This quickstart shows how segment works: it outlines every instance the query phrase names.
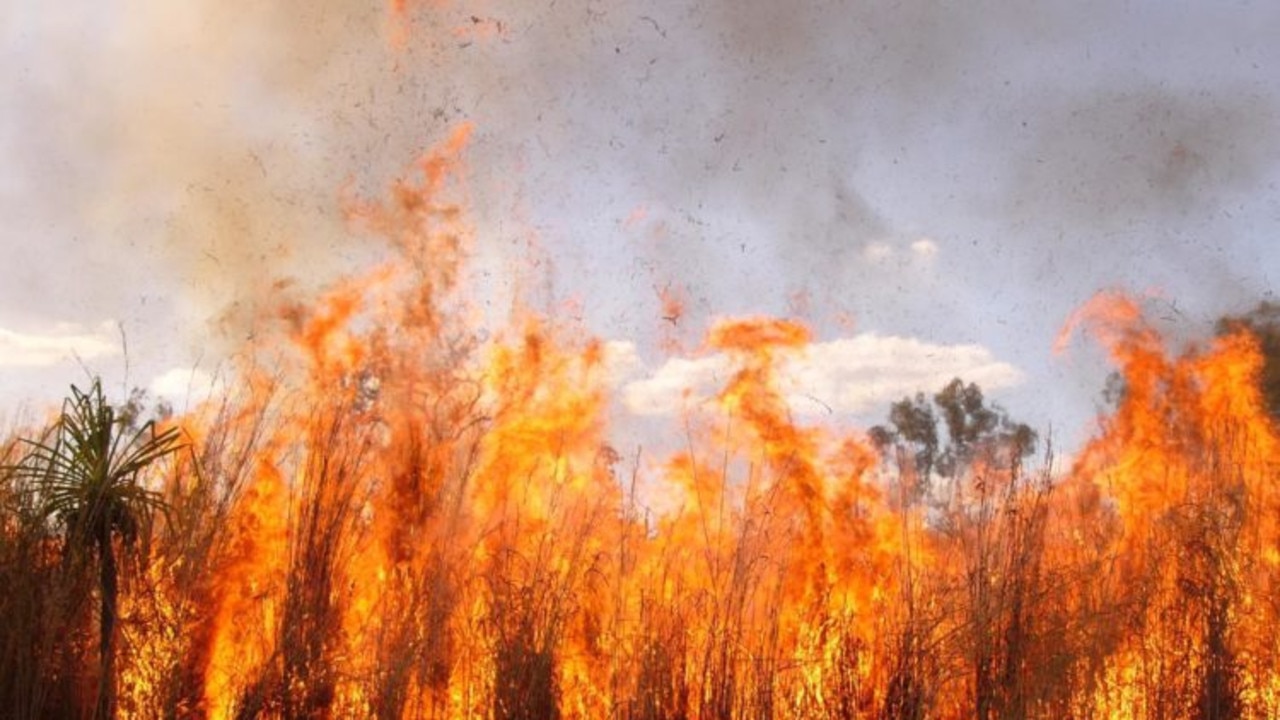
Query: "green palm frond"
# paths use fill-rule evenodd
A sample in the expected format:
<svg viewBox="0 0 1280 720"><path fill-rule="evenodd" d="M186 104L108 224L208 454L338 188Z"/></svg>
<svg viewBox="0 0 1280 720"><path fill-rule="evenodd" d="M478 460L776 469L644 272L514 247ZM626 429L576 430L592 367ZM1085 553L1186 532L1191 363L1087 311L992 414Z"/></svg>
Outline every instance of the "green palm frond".
<svg viewBox="0 0 1280 720"><path fill-rule="evenodd" d="M153 420L135 429L106 401L99 379L85 392L74 386L57 422L39 439L25 440L26 454L17 464L0 465L0 479L18 483L45 519L53 518L60 526L68 559L96 562L101 608L99 615L100 677L94 717L111 718L115 716L114 634L118 615L117 601L119 590L115 541L119 539L125 560L148 557L147 543L154 514L169 512L161 494L140 484L139 475L147 466L184 448L178 428L158 432Z"/></svg>
<svg viewBox="0 0 1280 720"><path fill-rule="evenodd" d="M166 513L167 508L162 495L139 484L138 475L145 467L184 448L179 428L170 428L158 433L153 420L136 429L128 428L105 398L99 381L95 380L87 392L72 385L72 396L65 401L61 415L50 432L44 438L23 440L28 452L19 463L1 468L12 478L28 481L39 492L41 514L67 524L69 531L117 533L129 541L140 524L146 526L154 512Z"/></svg>

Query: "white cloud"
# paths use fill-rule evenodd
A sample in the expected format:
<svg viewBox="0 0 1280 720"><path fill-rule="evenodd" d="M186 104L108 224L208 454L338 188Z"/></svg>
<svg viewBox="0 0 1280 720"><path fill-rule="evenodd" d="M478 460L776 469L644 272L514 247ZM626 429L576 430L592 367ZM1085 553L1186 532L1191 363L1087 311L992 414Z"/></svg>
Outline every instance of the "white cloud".
<svg viewBox="0 0 1280 720"><path fill-rule="evenodd" d="M979 345L938 345L911 338L863 334L809 345L805 351L783 361L779 369L779 385L794 412L801 414L859 414L881 410L892 402L919 391L935 392L956 376L990 391L1018 385L1024 374L1013 365L996 360L988 349ZM731 369L728 357L718 354L696 359L672 358L650 376L624 385L622 398L629 411L641 415L674 414L687 406L704 402L724 383Z"/></svg>
<svg viewBox="0 0 1280 720"><path fill-rule="evenodd" d="M210 398L215 391L222 388L221 378L216 378L209 373L198 368L182 367L174 367L154 378L148 388L153 395L180 406L190 403L198 403Z"/></svg>
<svg viewBox="0 0 1280 720"><path fill-rule="evenodd" d="M24 333L0 327L0 367L46 367L78 357L85 361L120 354L121 350L114 324L106 322L93 329L86 329L79 325L59 324L42 333Z"/></svg>
<svg viewBox="0 0 1280 720"><path fill-rule="evenodd" d="M938 246L934 241L928 238L921 238L911 243L910 248L913 253L918 257L925 258L933 258L938 252Z"/></svg>
<svg viewBox="0 0 1280 720"><path fill-rule="evenodd" d="M608 380L608 384L612 387L617 387L632 379L643 370L643 363L640 359L634 342L627 340L610 340L605 343L603 361Z"/></svg>
<svg viewBox="0 0 1280 720"><path fill-rule="evenodd" d="M723 353L696 359L672 358L662 365L652 376L626 384L623 388L623 402L630 411L639 415L658 415L678 412L687 402L698 403L704 400L726 379L729 368L728 358Z"/></svg>
<svg viewBox="0 0 1280 720"><path fill-rule="evenodd" d="M889 258L894 254L894 250L892 246L885 242L871 242L864 246L862 252L864 258L869 261L876 262L885 260Z"/></svg>
<svg viewBox="0 0 1280 720"><path fill-rule="evenodd" d="M880 263L895 261L901 265L913 259L928 260L936 256L939 251L939 247L935 241L926 237L921 237L908 243L903 239L875 241L864 244L861 251L862 257L867 261L873 263Z"/></svg>

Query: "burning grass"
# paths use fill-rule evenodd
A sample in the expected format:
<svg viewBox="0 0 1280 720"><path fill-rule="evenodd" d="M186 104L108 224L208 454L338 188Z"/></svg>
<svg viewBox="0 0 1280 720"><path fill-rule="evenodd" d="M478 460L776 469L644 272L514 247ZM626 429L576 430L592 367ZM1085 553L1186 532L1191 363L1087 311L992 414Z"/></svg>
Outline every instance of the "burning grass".
<svg viewBox="0 0 1280 720"><path fill-rule="evenodd" d="M1280 663L1272 633L1280 616L1280 494L1276 489L1277 436L1256 389L1261 357L1251 336L1234 333L1179 357L1168 350L1127 298L1102 295L1077 320L1109 350L1124 378L1124 394L1102 430L1062 478L1026 466L1029 437L993 431L966 437L941 474L900 437L873 445L864 435L796 421L778 388L777 362L810 342L803 325L779 319L727 320L712 327L705 346L729 355L732 371L714 400L683 417L684 449L665 459L624 459L609 445L606 358L602 343L526 312L494 343L478 340L460 280L471 237L451 174L465 131L422 161L420 179L397 184L388 203L351 201L352 221L388 240L395 259L333 288L313 306L281 309L276 335L242 353L236 390L168 423L186 436L188 450L146 466L135 481L165 498L149 538L122 574L114 665L96 662L98 585L84 563L69 562L72 536L41 510L48 494L38 475L9 473L0 491L0 688L0 704L15 718L90 717L107 687L121 716L285 718L855 718L1274 717L1280 713ZM4 462L14 467L29 451L9 441ZM646 500L647 488L662 489L661 509Z"/></svg>

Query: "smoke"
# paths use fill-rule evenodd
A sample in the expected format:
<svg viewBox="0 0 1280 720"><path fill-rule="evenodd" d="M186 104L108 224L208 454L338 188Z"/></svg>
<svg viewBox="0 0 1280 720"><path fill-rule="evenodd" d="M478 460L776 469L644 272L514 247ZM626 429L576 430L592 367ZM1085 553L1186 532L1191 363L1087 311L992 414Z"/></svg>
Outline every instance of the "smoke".
<svg viewBox="0 0 1280 720"><path fill-rule="evenodd" d="M849 302L858 312L871 305L914 330L940 321L932 293L936 277L886 273L861 251L871 243L903 249L924 235L935 239L940 257L982 290L990 286L991 256L1000 256L1004 286L1042 291L1044 274L1087 279L1064 291L1058 317L1111 276L1134 247L1160 258L1138 285L1162 281L1190 258L1206 257L1205 235L1230 244L1239 228L1213 217L1227 200L1259 190L1272 168L1274 89L1249 65L1267 57L1259 19L1207 9L1190 19L1172 11L1079 4L1023 9L1005 1L953 7L924 2L808 3L741 2L601 3L573 0L549 6L490 7L480 16L505 28L501 41L465 48L478 62L448 64L463 99L507 168L516 157L531 206L530 220L552 242L589 257L567 275L631 254L623 266L638 264L728 312L782 312L796 290L811 290L816 304ZM637 204L649 208L650 230L662 243L623 243L582 233L625 219ZM586 280L600 323L643 306L635 291ZM1208 45L1197 34L1208 27L1222 40Z"/></svg>
<svg viewBox="0 0 1280 720"><path fill-rule="evenodd" d="M1256 290L1259 263L1244 262L1276 200L1276 47L1267 33L1280 12L1268 6L1228 9L1071 2L1031 8L994 0L953 6L920 0L847 3L707 2L410 3L409 25L397 26L383 0L169 3L139 0L122 9L84 2L83 13L11 7L4 18L15 33L0 99L23 110L0 119L0 145L20 170L0 183L0 205L21 239L0 285L6 307L33 297L46 315L92 323L119 316L153 326L157 306L171 313L153 345L177 336L207 346L210 317L233 347L267 306L376 258L379 246L353 237L340 215L340 188L375 197L422 151L462 120L475 123L468 184L479 228L481 261L498 277L534 238L553 269L549 294L578 297L589 327L616 337L661 324L656 287L685 288L691 326L712 313L787 313L802 290L813 308L851 311L880 332L969 343L991 326L1010 341L998 354L1044 352L1061 318L1101 285L1160 286L1210 297Z"/></svg>
<svg viewBox="0 0 1280 720"><path fill-rule="evenodd" d="M180 5L144 0L125 8L99 9L78 20L55 20L75 13L29 11L30 42L18 51L28 64L18 82L5 85L17 98L11 131L24 185L12 205L26 214L29 232L43 241L23 249L20 273L4 299L52 317L98 312L155 323L155 307L167 307L178 335L193 345L235 347L284 292L302 292L337 274L365 266L380 248L353 237L341 213L340 190L379 197L417 154L440 138L457 118L432 111L424 98L435 79L429 66L407 73L396 67L402 59L387 46L388 16L382 2L305 3L199 2Z"/></svg>
<svg viewBox="0 0 1280 720"><path fill-rule="evenodd" d="M354 92L372 91L388 72L368 4L291 4L209 3L180 10L159 2L132 16L118 30L124 63L132 68L114 88L115 103L106 121L116 132L108 139L114 158L113 191L101 198L97 210L108 221L130 217L137 198L156 198L166 216L158 254L178 282L190 316L219 316L235 328L261 312L280 277L322 278L336 272L338 263L359 261L363 253L347 244L337 199L339 184L352 174L362 133L351 130L366 122L371 111L353 100ZM357 88L343 81L357 79Z"/></svg>
<svg viewBox="0 0 1280 720"><path fill-rule="evenodd" d="M1129 224L1154 221L1185 223L1229 205L1233 197L1257 189L1272 168L1280 146L1275 108L1269 99L1230 87L1176 95L1171 89L1146 87L1126 91L1110 90L1086 96L1047 98L1038 111L1030 146L1014 160L1007 192L1009 214L1041 218L1046 224L1069 224L1100 232L1122 230Z"/></svg>

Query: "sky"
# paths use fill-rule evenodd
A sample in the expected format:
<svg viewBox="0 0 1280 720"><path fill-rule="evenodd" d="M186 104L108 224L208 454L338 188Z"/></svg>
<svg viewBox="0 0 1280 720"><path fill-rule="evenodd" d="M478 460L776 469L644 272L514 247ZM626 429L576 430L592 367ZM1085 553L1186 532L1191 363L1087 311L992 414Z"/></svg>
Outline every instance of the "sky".
<svg viewBox="0 0 1280 720"><path fill-rule="evenodd" d="M408 2L408 18L394 18L385 0L164 2L157 0L1 0L0 13L0 204L6 260L0 264L0 405L15 407L59 397L90 370L121 387L146 387L183 405L204 376L215 375L282 291L301 294L377 260L378 247L353 235L340 214L342 191L378 198L415 158L463 122L475 127L466 156L479 299L498 317L515 294L551 313L568 315L618 350L619 398L636 418L675 412L683 386L713 387L724 360L697 350L702 332L718 317L765 315L803 318L816 344L788 370L798 412L875 423L903 393L937 390L953 374L977 381L1013 414L1070 446L1088 435L1107 369L1085 338L1055 354L1054 341L1071 312L1099 290L1121 289L1146 297L1155 322L1180 338L1206 334L1214 318L1272 298L1280 272L1280 5L1269 2L847 2L560 0L509 2ZM536 287L518 286L510 269L533 259L545 277ZM663 319L662 293L685 299L685 310L674 324ZM672 358L660 349L673 336L685 349Z"/></svg>

